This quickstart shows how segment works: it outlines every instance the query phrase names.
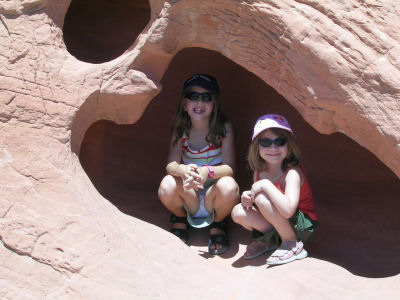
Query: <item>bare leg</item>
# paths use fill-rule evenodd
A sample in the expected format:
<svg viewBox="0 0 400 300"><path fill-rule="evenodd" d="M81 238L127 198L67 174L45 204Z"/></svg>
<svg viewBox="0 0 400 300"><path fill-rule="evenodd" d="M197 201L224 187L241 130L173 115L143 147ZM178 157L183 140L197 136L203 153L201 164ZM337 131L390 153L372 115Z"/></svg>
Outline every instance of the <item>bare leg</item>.
<svg viewBox="0 0 400 300"><path fill-rule="evenodd" d="M237 204L234 208L231 214L233 221L241 225L246 229L251 230L255 229L261 232L266 232L273 227L264 217L258 210L256 207L245 208L241 204ZM247 259L251 259L259 256L270 250L272 245L267 245L257 240L253 240L247 247L245 252L243 256Z"/></svg>
<svg viewBox="0 0 400 300"><path fill-rule="evenodd" d="M170 175L166 175L162 180L159 187L158 194L160 201L164 204L166 208L174 214L179 217L185 217L187 213L186 212L183 206L185 204L190 214L194 213L198 210L199 206L199 199L197 193L193 190L185 191L182 186L182 179ZM185 229L187 225L180 223L176 223L178 224L174 224L173 228L178 228Z"/></svg>
<svg viewBox="0 0 400 300"><path fill-rule="evenodd" d="M215 221L218 222L223 221L231 212L233 208L237 203L239 198L239 188L235 180L231 177L226 176L219 179L207 192L205 199L205 208L210 212L215 211ZM222 230L217 228L213 228L209 230L211 235L220 234L227 234ZM221 249L223 245L217 244L210 245L210 250Z"/></svg>
<svg viewBox="0 0 400 300"><path fill-rule="evenodd" d="M264 217L257 208L253 207L247 209L240 204L237 204L233 209L231 214L233 221L241 225L245 228L249 230L255 229L261 232L267 232L272 226Z"/></svg>
<svg viewBox="0 0 400 300"><path fill-rule="evenodd" d="M303 247L303 243L298 241L294 231L288 219L285 218L279 214L279 212L269 200L267 196L262 193L256 196L255 201L262 215L272 224L279 234L282 240L282 244L280 246L267 260L267 265L274 265L286 263L290 262L294 260L301 259L307 257L307 251Z"/></svg>
<svg viewBox="0 0 400 300"><path fill-rule="evenodd" d="M215 210L215 221L219 222L225 219L231 212L233 208L237 204L239 197L239 188L235 180L231 177L226 176L219 179L207 192L205 199L205 207L207 211L212 212L212 210Z"/></svg>
<svg viewBox="0 0 400 300"><path fill-rule="evenodd" d="M293 229L288 219L284 218L274 206L270 201L265 194L261 193L255 197L255 202L260 212L263 216L276 230L279 234L283 242L288 241L297 241L297 238Z"/></svg>

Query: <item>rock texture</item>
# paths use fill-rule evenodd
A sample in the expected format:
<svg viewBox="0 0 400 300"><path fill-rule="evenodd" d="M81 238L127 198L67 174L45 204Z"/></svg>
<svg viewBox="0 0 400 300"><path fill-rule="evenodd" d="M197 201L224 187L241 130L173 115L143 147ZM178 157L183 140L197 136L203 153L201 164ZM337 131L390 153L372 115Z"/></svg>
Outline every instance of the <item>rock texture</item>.
<svg viewBox="0 0 400 300"><path fill-rule="evenodd" d="M209 299L276 298L398 298L400 294L399 224L400 128L400 12L396 1L333 1L322 4L318 1L164 1L158 0L138 1L136 6L126 1L114 1L107 8L102 1L33 0L0 0L0 17L0 297L7 299L55 298L60 299L205 298ZM224 105L238 132L238 179L244 189L249 182L244 157L253 121L261 114L273 110L287 114L301 141L308 172L315 186L321 222L319 235L309 246L311 258L291 264L266 270L262 258L247 263L240 258L250 237L241 229L232 225L232 249L223 257L210 257L205 253L207 232L194 234L193 246L188 248L168 234L167 213L157 201L155 190L163 171L169 123L183 79L197 71L214 73L221 83ZM120 19L104 18L104 13L111 12L123 15ZM133 15L122 14L134 9Z"/></svg>

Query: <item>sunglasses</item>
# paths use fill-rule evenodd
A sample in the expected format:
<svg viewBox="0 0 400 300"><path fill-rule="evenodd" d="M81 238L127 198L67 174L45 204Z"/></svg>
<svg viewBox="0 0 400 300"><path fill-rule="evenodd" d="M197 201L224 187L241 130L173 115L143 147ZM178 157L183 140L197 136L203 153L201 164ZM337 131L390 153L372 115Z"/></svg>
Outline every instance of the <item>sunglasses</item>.
<svg viewBox="0 0 400 300"><path fill-rule="evenodd" d="M287 142L286 138L278 138L271 140L273 139L266 138L262 138L264 139L259 139L258 143L263 147L267 148L269 147L273 144L278 147L280 147L284 146Z"/></svg>
<svg viewBox="0 0 400 300"><path fill-rule="evenodd" d="M212 101L212 97L211 93L207 92L204 93L192 92L187 94L186 93L185 98L186 98L192 101L198 101L201 99L202 102L210 102Z"/></svg>

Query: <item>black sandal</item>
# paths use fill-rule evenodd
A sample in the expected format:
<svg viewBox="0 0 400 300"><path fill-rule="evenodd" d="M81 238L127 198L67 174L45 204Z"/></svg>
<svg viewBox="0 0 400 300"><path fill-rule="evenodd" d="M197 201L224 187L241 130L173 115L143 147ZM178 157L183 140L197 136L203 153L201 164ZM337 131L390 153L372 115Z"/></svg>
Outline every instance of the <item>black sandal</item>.
<svg viewBox="0 0 400 300"><path fill-rule="evenodd" d="M169 231L173 234L179 238L187 245L189 245L188 231L187 227L186 229L177 228L173 228ZM173 224L179 223L184 224L188 227L188 224L187 217L179 217L171 213L170 220Z"/></svg>
<svg viewBox="0 0 400 300"><path fill-rule="evenodd" d="M227 234L227 224L226 219L224 220L219 222L215 222L215 221L210 225L210 229L215 228L217 228L225 232L225 234L210 234L208 248L208 252L211 254L215 255L219 255L225 253L229 248L229 240ZM218 249L211 250L210 247L213 244L218 244L222 246L222 248Z"/></svg>

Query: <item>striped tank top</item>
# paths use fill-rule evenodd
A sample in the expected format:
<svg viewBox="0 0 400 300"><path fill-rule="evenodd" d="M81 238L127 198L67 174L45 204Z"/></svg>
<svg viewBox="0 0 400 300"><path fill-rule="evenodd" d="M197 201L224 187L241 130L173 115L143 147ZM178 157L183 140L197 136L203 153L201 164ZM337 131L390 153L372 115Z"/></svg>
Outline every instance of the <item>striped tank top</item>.
<svg viewBox="0 0 400 300"><path fill-rule="evenodd" d="M184 136L182 139L182 159L185 164L194 164L198 166L208 165L212 166L221 165L222 163L222 150L221 146L217 147L210 144L199 150L193 150L190 148L186 137Z"/></svg>

